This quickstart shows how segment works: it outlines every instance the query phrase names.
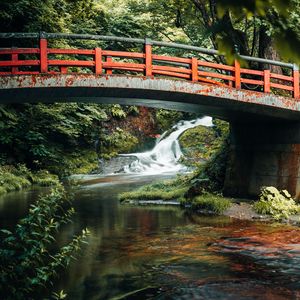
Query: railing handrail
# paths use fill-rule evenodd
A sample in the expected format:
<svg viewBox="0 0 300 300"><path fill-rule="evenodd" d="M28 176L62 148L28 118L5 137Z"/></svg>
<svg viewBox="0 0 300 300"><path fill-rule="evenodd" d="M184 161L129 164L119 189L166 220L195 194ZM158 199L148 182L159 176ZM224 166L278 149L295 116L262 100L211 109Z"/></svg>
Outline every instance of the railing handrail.
<svg viewBox="0 0 300 300"><path fill-rule="evenodd" d="M120 37L116 36L97 35L87 34L82 34L60 33L48 33L44 32L34 33L22 33L0 33L0 39L30 39L34 38L57 39L71 39L94 40L125 42L143 44L147 43L156 46L175 48L187 50L194 51L205 54L222 56L224 55L215 49L208 49L201 47L189 45L178 43L158 41L152 40L148 38L141 39L141 38ZM283 67L290 68L294 70L298 70L298 66L296 64L283 62L279 61L250 56L240 55L240 58L246 61L250 61L255 62Z"/></svg>

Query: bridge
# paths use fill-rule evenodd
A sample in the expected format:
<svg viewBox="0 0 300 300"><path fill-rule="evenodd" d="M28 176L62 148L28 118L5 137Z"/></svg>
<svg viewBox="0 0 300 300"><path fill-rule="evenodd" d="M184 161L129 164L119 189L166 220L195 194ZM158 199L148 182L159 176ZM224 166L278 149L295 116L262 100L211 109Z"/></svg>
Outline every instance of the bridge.
<svg viewBox="0 0 300 300"><path fill-rule="evenodd" d="M216 50L187 45L142 39L94 35L47 33L0 33L0 103L49 102L75 102L116 103L130 105L139 105L196 112L213 116L229 121L231 125L231 146L225 181L224 193L228 195L241 196L257 195L261 186L272 185L287 189L298 198L300 197L300 115L299 69L295 64L240 55L231 66L226 64L222 55ZM53 46L66 39L77 42L77 47L61 48ZM175 56L164 55L166 47L179 54ZM271 72L272 66L280 67L282 74ZM83 46L85 41L93 42L94 48ZM126 51L114 50L119 48L131 49Z"/></svg>

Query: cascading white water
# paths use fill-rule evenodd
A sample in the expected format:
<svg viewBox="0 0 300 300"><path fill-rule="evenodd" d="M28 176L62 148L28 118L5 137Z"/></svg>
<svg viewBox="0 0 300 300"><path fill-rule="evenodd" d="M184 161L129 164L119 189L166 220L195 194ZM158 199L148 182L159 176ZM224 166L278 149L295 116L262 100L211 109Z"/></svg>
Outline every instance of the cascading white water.
<svg viewBox="0 0 300 300"><path fill-rule="evenodd" d="M179 160L182 154L179 143L178 139L181 134L186 130L200 125L210 127L208 126L213 126L211 117L205 117L194 120L188 121L181 121L172 128L172 133L166 137L167 132L165 132L152 150L146 152L140 153L125 154L121 156L133 156L138 158L130 164L124 167L124 173L138 173L147 174L151 175L156 174L166 173L183 172L187 170L185 166L179 163Z"/></svg>

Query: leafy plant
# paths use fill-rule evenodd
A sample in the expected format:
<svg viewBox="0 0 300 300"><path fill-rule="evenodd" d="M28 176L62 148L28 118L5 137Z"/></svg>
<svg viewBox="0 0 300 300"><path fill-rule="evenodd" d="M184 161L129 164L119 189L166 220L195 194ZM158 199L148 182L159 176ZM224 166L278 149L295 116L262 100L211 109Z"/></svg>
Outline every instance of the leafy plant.
<svg viewBox="0 0 300 300"><path fill-rule="evenodd" d="M39 198L36 203L31 205L27 216L16 225L15 230L11 231L4 229L0 230L0 284L1 296L8 300L29 299L34 299L44 288L49 286L58 275L58 271L62 268L68 266L75 252L79 251L82 244L86 242L89 232L86 228L68 244L58 249L52 249L55 242L55 236L61 225L71 221L71 217L74 213L74 209L70 205L70 200L61 185L51 191L48 195Z"/></svg>
<svg viewBox="0 0 300 300"><path fill-rule="evenodd" d="M254 210L258 213L263 214L267 214L271 216L276 220L287 219L290 215L297 214L300 210L300 206L296 204L296 203L286 189L280 191L274 187L270 186L271 187L266 187L262 188L260 196L259 201L254 204Z"/></svg>

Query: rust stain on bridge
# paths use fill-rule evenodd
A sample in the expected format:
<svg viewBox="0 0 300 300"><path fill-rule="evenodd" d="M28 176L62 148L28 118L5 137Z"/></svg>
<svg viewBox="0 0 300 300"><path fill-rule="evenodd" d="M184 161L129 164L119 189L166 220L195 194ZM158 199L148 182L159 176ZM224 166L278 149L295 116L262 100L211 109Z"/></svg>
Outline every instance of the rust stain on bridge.
<svg viewBox="0 0 300 300"><path fill-rule="evenodd" d="M115 75L71 74L42 74L40 75L22 75L4 76L0 77L0 95L5 95L5 90L10 91L19 91L14 95L17 100L21 91L32 89L50 89L53 91L48 95L51 97L57 93L67 99L71 96L73 100L77 96L79 102L81 98L87 97L100 99L106 97L123 98L135 98L153 100L171 101L184 103L197 104L201 105L206 98L206 105L221 107L230 101L230 106L234 109L238 109L241 104L250 104L258 106L257 110L263 110L263 107L267 107L285 110L289 111L300 112L300 102L290 98L277 95L245 90L238 90L234 88L202 83L196 83L180 80L176 80L168 78L157 78L141 76ZM77 87L76 93L71 95L67 93ZM1 96L3 102L5 96ZM7 100L13 101L11 97Z"/></svg>
<svg viewBox="0 0 300 300"><path fill-rule="evenodd" d="M163 91L184 93L215 97L265 105L300 111L300 102L290 98L271 94L267 94L259 92L244 90L238 90L234 88L217 86L209 84L186 82L186 81L156 78L115 75L111 76L98 76L86 74L54 75L24 75L0 77L0 89L7 89L29 88L64 87L78 87L95 88L99 87L108 88L116 88L139 89Z"/></svg>

